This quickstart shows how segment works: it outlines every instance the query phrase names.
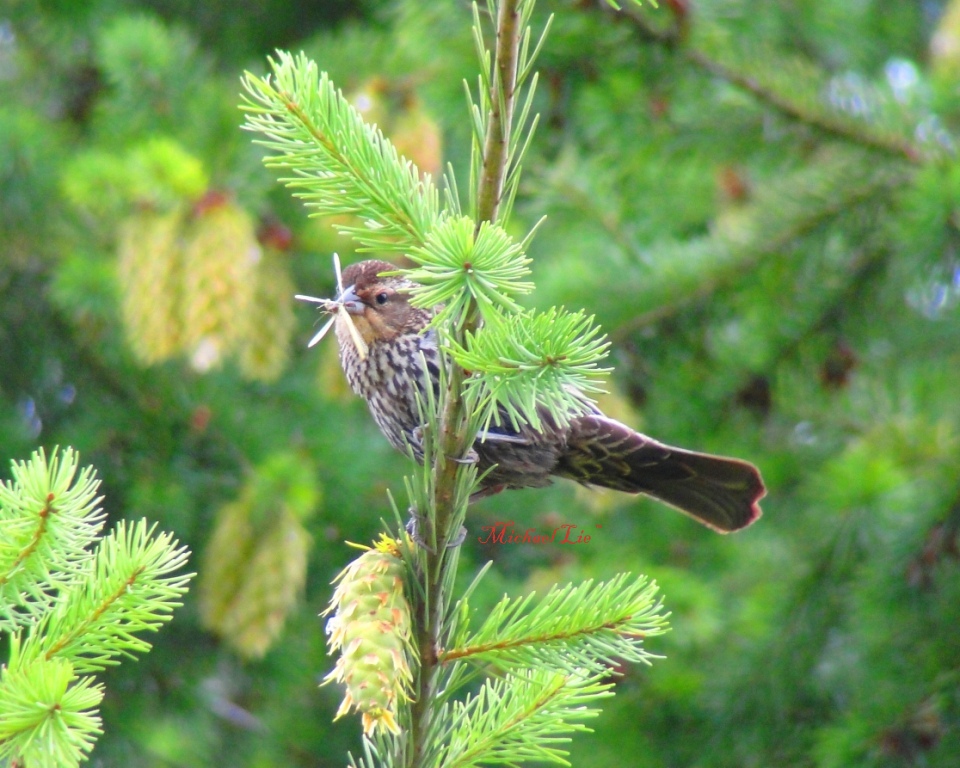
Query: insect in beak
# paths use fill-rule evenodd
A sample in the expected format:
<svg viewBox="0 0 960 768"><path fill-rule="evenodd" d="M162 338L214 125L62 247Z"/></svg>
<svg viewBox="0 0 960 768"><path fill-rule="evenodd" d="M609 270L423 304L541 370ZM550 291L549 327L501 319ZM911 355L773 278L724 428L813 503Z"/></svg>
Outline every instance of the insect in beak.
<svg viewBox="0 0 960 768"><path fill-rule="evenodd" d="M363 308L353 290L345 291L343 286L340 262L338 254L334 252L333 260L338 292L337 300L325 299L304 295L295 295L296 299L319 304L322 310L332 315L317 334L308 342L308 348L315 346L327 333L338 318L342 318L349 332L360 359L364 360L368 353L368 348L353 322L351 314L362 314Z"/></svg>

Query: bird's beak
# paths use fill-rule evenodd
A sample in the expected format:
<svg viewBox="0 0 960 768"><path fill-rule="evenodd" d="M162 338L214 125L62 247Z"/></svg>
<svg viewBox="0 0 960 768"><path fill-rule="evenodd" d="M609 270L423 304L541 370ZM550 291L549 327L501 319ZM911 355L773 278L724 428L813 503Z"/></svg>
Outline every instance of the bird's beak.
<svg viewBox="0 0 960 768"><path fill-rule="evenodd" d="M360 359L364 360L368 353L368 347L357 328L355 322L348 315L363 315L365 308L364 304L355 292L355 286L351 285L343 290L329 311L340 313L337 317L339 329L341 319L350 335ZM333 317L330 322L334 322Z"/></svg>
<svg viewBox="0 0 960 768"><path fill-rule="evenodd" d="M343 290L342 294L337 298L337 303L345 309L348 313L359 315L364 313L365 306L358 296L354 291L354 286L352 285Z"/></svg>

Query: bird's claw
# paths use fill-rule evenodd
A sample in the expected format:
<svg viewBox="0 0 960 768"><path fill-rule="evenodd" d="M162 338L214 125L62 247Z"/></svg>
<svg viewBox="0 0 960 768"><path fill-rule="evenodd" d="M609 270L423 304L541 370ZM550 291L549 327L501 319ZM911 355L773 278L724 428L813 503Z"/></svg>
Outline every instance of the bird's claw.
<svg viewBox="0 0 960 768"><path fill-rule="evenodd" d="M497 484L482 488L470 495L469 500L470 505L480 500L499 493L503 491L507 488L506 484Z"/></svg>
<svg viewBox="0 0 960 768"><path fill-rule="evenodd" d="M423 450L424 426L416 426L410 433L409 441L415 451L419 456L423 456ZM476 450L471 447L463 457L448 457L457 464L466 465L473 465L479 463L479 455Z"/></svg>
<svg viewBox="0 0 960 768"><path fill-rule="evenodd" d="M420 531L419 519L415 508L411 507L410 510L411 515L405 526L407 532L410 537L417 545L431 554L435 554L435 549L428 544L424 539Z"/></svg>
<svg viewBox="0 0 960 768"><path fill-rule="evenodd" d="M475 449L471 448L467 451L466 456L451 459L456 463L463 465L471 465L479 463L479 455Z"/></svg>
<svg viewBox="0 0 960 768"><path fill-rule="evenodd" d="M410 507L408 511L410 517L405 527L407 532L416 544L432 554L436 554L436 550L424 539L420 531L420 524L422 517L419 513L416 507ZM465 526L461 525L457 533L446 542L445 547L448 549L460 546L465 540L468 532Z"/></svg>
<svg viewBox="0 0 960 768"><path fill-rule="evenodd" d="M455 535L447 541L446 546L447 549L458 547L465 541L468 531L465 526L461 525L459 529Z"/></svg>

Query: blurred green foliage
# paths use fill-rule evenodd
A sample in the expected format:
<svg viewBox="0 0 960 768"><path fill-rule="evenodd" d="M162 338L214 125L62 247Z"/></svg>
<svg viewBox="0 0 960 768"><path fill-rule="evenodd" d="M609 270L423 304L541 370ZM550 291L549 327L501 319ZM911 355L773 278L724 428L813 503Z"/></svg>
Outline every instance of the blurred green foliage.
<svg viewBox="0 0 960 768"><path fill-rule="evenodd" d="M762 521L744 533L723 538L650 501L581 491L568 485L508 494L476 505L464 553L464 579L489 558L495 563L473 602L623 570L644 571L661 584L674 630L648 646L669 658L651 669L627 668L595 731L571 745L577 766L953 766L960 748L960 172L955 154L960 128L960 2L678 0L617 16L602 3L541 0L538 18L557 13L541 62L540 124L517 201L517 233L547 214L531 247L537 303L593 312L613 341L616 392L603 407L662 440L754 460L771 488ZM118 236L135 217L170 209L197 220L219 195L256 222L261 251L306 294L332 295L331 250L355 258L327 221L311 220L260 162L262 153L239 128L239 77L244 68L262 74L273 48L302 49L423 168L450 162L466 184L469 137L461 80L475 81L468 9L457 4L400 0L353 3L24 2L0 12L0 467L40 446L73 445L99 472L112 519L146 516L202 554L224 509L245 503L266 538L271 505L257 501L256 492L287 461L296 481L277 495L312 541L303 596L286 619L281 637L260 661L246 661L203 628L196 593L143 660L109 672L97 764L106 766L339 765L360 740L353 720L331 721L340 693L316 685L329 669L320 612L350 551L341 542L371 540L407 467L345 387L330 345L306 351L315 316L302 306L293 335L263 326L290 355L285 372L271 383L250 378L230 359L211 367L186 354L144 368L121 325L124 287L118 267ZM479 546L481 526L504 520L539 529L572 522L592 534L589 544L566 548ZM249 303L277 301L269 291L254 290ZM230 295L209 310L230 318ZM295 594L295 573L276 589Z"/></svg>

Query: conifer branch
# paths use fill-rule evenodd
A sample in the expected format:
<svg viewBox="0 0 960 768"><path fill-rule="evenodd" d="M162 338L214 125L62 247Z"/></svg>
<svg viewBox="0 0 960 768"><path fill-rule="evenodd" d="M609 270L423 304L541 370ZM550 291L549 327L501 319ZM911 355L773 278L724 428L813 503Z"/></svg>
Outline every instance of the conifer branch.
<svg viewBox="0 0 960 768"><path fill-rule="evenodd" d="M603 683L595 676L582 673L559 674L546 669L519 673L500 680L487 680L477 695L469 697L462 703L454 703L446 714L448 733L443 735L448 744L435 764L455 768L493 763L516 765L523 761L536 760L565 765L567 752L560 746L570 741L571 734L588 730L582 720L595 717L600 713L595 703L612 695L611 685Z"/></svg>
<svg viewBox="0 0 960 768"><path fill-rule="evenodd" d="M448 325L458 326L470 313L471 306L475 305L480 318L486 321L497 317L500 311L519 311L520 307L512 297L531 292L533 284L525 279L530 273L528 266L530 259L526 257L521 244L514 241L503 228L490 222L482 222L478 228L468 216L446 218L430 234L424 247L413 250L407 255L419 264L419 268L404 270L404 275L419 284L412 292L413 305L428 308L441 307L431 322L432 327L444 332Z"/></svg>
<svg viewBox="0 0 960 768"><path fill-rule="evenodd" d="M79 672L100 671L107 665L119 664L118 656L130 656L134 652L147 652L151 644L133 633L145 631L155 631L171 618L193 574L176 573L185 565L188 553L184 547L178 547L169 533L154 534L156 526L141 520L130 526L124 520L99 544L85 577L83 589L69 591L54 610L46 616L23 647L23 654L41 656L47 660L56 657L67 658Z"/></svg>
<svg viewBox="0 0 960 768"><path fill-rule="evenodd" d="M99 484L91 467L80 471L76 452L69 448L60 453L55 450L49 461L43 450L35 453L29 462L12 462L12 480L0 484L0 518L5 532L0 542L0 631L13 631L18 626L31 623L50 608L58 593L81 573L92 556L88 548L103 526L105 514L99 506L102 497L96 496Z"/></svg>
<svg viewBox="0 0 960 768"><path fill-rule="evenodd" d="M541 415L544 409L557 424L567 424L574 416L588 412L593 403L588 393L602 392L601 378L612 369L598 367L598 361L605 357L609 344L593 322L593 317L552 308L543 313L523 312L492 318L489 324L468 335L463 345L452 342L450 352L457 364L474 374L465 381L465 391L484 433L492 425L501 426L505 416L516 430L525 423L542 430Z"/></svg>
<svg viewBox="0 0 960 768"><path fill-rule="evenodd" d="M519 50L522 32L521 11L522 3L515 0L501 0L497 3L496 34L496 47L489 98L490 110L487 121L482 155L481 172L478 184L476 219L478 231L483 221L497 222L502 192L507 170L508 150L511 141L516 94Z"/></svg>
<svg viewBox="0 0 960 768"><path fill-rule="evenodd" d="M98 737L103 733L97 709L104 695L103 684L94 684L92 677L78 678L71 664L64 659L53 659L47 662L21 667L12 667L0 676L0 761L9 766L23 765L44 768L72 768L86 760Z"/></svg>
<svg viewBox="0 0 960 768"><path fill-rule="evenodd" d="M483 625L473 634L458 640L440 655L440 661L445 664L460 660L491 663L508 668L523 666L568 672L580 669L598 669L622 660L649 664L650 654L641 647L645 638L665 632L667 615L661 614L662 602L655 599L657 585L642 578L632 581L629 574L620 574L609 582L594 584L591 580L575 586L553 587L536 605L532 605L534 594L517 600L506 597L492 610Z"/></svg>
<svg viewBox="0 0 960 768"><path fill-rule="evenodd" d="M606 3L596 2L590 7L613 16L614 20L628 22L643 39L668 47L702 70L743 90L788 118L810 126L826 134L868 149L873 149L919 164L930 152L941 153L943 148L919 146L908 131L910 123L905 123L903 130L881 126L831 108L823 103L822 92L811 91L810 85L822 79L821 73L809 66L802 68L802 72L795 71L798 67L783 61L771 66L771 50L766 57L758 57L754 45L741 61L724 60L724 56L692 42L688 27L690 21L684 16L672 27L656 28L643 14L634 10L619 12ZM764 60L763 69L750 69L748 60Z"/></svg>
<svg viewBox="0 0 960 768"><path fill-rule="evenodd" d="M825 108L818 98L806 99L800 98L798 89L777 88L773 81L724 61L702 49L689 48L683 52L686 58L710 74L742 89L788 118L811 126L827 134L863 147L880 151L916 163L923 162L925 152L910 139L893 131L885 131L864 121L850 118L836 111ZM768 62L766 72L773 72L779 68L775 65L771 67ZM790 83L805 83L805 81L790 77Z"/></svg>
<svg viewBox="0 0 960 768"><path fill-rule="evenodd" d="M429 177L421 179L415 165L404 159L378 129L365 123L359 113L305 55L295 57L281 51L271 63L273 74L262 79L246 72L243 82L247 94L241 107L248 113L245 128L268 137L258 142L275 153L264 160L268 166L291 170L293 175L281 179L321 215L353 214L362 220L362 226L343 225L341 231L355 238L366 249L403 253L422 244L440 216L438 193Z"/></svg>
<svg viewBox="0 0 960 768"><path fill-rule="evenodd" d="M654 249L649 270L628 285L634 302L629 319L617 326L614 337L618 338L673 316L689 305L705 298L737 280L768 254L774 253L847 211L902 183L903 174L871 165L867 156L854 152L799 171L758 192L754 201L740 212L735 231L723 231L682 244L662 243Z"/></svg>

